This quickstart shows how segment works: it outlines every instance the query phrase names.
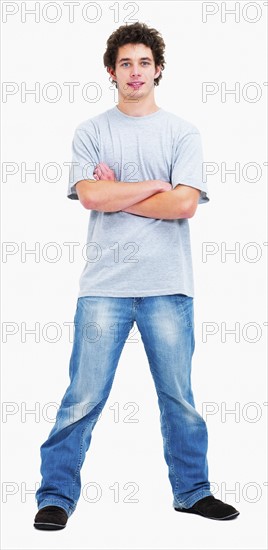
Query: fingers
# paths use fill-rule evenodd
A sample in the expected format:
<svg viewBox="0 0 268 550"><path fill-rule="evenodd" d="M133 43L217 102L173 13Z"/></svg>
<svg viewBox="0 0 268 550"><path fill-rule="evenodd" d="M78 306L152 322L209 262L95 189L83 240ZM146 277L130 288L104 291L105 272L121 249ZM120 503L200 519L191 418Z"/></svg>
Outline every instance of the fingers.
<svg viewBox="0 0 268 550"><path fill-rule="evenodd" d="M102 162L100 163L96 166L96 169L101 173L106 172L104 171L109 170L108 164L107 166L106 164Z"/></svg>
<svg viewBox="0 0 268 550"><path fill-rule="evenodd" d="M94 174L96 174L100 180L104 175L104 172L102 166L101 167L99 163L95 168L94 170Z"/></svg>
<svg viewBox="0 0 268 550"><path fill-rule="evenodd" d="M101 179L114 180L115 176L114 173L105 162L101 162L95 167L94 171L94 175L96 174L100 180Z"/></svg>
<svg viewBox="0 0 268 550"><path fill-rule="evenodd" d="M102 173L99 167L97 165L94 170L94 177L97 177L97 179L100 179L102 175Z"/></svg>

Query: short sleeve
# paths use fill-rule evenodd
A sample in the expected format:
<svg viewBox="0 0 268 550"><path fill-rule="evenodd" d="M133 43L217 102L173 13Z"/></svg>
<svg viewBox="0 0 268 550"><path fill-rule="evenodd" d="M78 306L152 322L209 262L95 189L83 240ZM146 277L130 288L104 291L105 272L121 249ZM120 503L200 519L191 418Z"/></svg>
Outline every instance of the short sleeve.
<svg viewBox="0 0 268 550"><path fill-rule="evenodd" d="M179 184L187 185L201 190L201 192L198 203L199 204L205 203L209 201L208 190L206 182L203 181L203 154L201 137L199 131L191 133L188 133L182 137L178 137L173 150L173 154L171 176L172 187L174 188Z"/></svg>
<svg viewBox="0 0 268 550"><path fill-rule="evenodd" d="M76 190L75 185L78 181L88 179L95 179L93 175L94 169L99 162L99 147L95 136L84 129L79 128L75 131L72 143L72 161L69 172L69 177L67 197L71 199L75 199L79 200Z"/></svg>

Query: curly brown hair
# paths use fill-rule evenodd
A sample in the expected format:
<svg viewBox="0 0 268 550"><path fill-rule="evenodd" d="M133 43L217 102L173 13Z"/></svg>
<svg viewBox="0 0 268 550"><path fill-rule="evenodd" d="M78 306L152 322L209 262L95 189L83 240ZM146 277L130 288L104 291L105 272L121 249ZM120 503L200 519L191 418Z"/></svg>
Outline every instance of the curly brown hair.
<svg viewBox="0 0 268 550"><path fill-rule="evenodd" d="M109 67L115 70L116 61L119 47L129 43L134 44L142 43L146 46L151 48L155 64L155 66L160 66L163 72L166 62L164 58L165 43L160 33L156 29L148 27L145 23L136 22L130 25L126 24L121 26L111 34L107 41L107 48L103 56L104 67ZM162 72L154 81L154 85L158 86L162 76ZM111 81L116 85L117 89L117 84L115 80Z"/></svg>

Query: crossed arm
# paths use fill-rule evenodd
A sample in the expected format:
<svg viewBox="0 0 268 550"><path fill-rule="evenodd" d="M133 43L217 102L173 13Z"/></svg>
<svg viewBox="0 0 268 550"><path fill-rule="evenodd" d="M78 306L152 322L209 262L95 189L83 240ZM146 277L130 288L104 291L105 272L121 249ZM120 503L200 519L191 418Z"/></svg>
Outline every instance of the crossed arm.
<svg viewBox="0 0 268 550"><path fill-rule="evenodd" d="M99 183L94 180L81 180L76 184L76 188L79 199L85 208L108 212L123 211L132 214L159 219L174 219L189 218L193 217L197 207L200 194L200 190L183 184L178 185L173 189L171 183L160 180L152 180L134 183L120 182L115 181L115 174L105 163L101 163L95 167L94 176Z"/></svg>
<svg viewBox="0 0 268 550"><path fill-rule="evenodd" d="M176 187L176 188L166 192L158 193L129 207L124 209L123 211L142 216L163 219L174 219L189 218L193 217L197 207L200 193L200 190L181 184Z"/></svg>

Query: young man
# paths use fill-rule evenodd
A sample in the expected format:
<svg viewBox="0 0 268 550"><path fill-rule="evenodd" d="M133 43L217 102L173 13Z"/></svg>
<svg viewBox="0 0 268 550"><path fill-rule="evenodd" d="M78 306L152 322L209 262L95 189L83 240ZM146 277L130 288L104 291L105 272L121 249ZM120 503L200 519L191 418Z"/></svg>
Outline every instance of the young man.
<svg viewBox="0 0 268 550"><path fill-rule="evenodd" d="M109 395L122 350L135 321L141 334L158 397L165 458L174 497L173 506L175 510L220 520L236 518L239 513L235 508L213 497L208 479L207 448L207 428L204 420L196 410L191 385L191 363L194 347L193 279L188 218L192 218L198 205L209 201L206 185L202 180L202 148L197 127L156 105L153 88L159 84L165 64L163 39L157 31L140 22L119 27L109 38L103 62L118 90L118 105L82 123L76 129L73 144L73 162L68 189L68 198L80 200L85 208L91 210L88 229L88 259L80 279L80 288L75 316L75 335L70 364L70 384L62 400L55 424L41 450L42 483L36 494L39 511L35 518L34 526L39 529L62 529L75 509L81 490L80 471L90 444L92 431Z"/></svg>

